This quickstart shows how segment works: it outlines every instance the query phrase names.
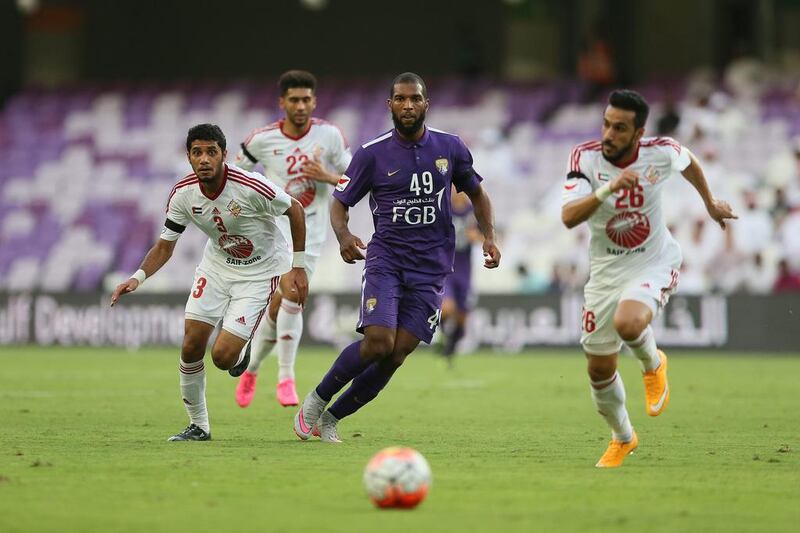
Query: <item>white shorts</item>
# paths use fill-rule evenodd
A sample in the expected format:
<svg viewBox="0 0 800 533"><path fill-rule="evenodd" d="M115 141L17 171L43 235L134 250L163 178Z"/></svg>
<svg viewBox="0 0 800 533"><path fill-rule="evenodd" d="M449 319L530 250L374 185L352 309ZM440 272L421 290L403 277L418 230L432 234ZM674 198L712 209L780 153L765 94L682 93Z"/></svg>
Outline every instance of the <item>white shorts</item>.
<svg viewBox="0 0 800 533"><path fill-rule="evenodd" d="M644 270L627 284L616 289L610 289L606 286L596 287L589 281L584 290L584 299L581 343L585 352L591 355L612 355L619 352L623 343L614 327L613 318L620 300L632 300L640 302L650 307L654 317L663 309L677 288L679 271L671 266L658 266Z"/></svg>
<svg viewBox="0 0 800 533"><path fill-rule="evenodd" d="M256 329L271 297L278 285L279 276L256 281L248 280L231 280L219 274L198 267L195 272L194 281L185 309L185 318L205 322L215 327L222 318L222 328L227 331L247 341Z"/></svg>

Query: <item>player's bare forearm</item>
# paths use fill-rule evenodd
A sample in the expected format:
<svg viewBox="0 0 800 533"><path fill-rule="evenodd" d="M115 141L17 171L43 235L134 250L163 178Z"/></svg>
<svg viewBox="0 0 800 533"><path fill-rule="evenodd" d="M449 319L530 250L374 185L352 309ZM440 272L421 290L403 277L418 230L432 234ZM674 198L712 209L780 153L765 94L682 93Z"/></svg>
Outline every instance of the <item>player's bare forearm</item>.
<svg viewBox="0 0 800 533"><path fill-rule="evenodd" d="M289 218L292 238L292 243L293 251L297 252L305 250L306 235L305 214L303 207L294 197L290 206L284 214Z"/></svg>
<svg viewBox="0 0 800 533"><path fill-rule="evenodd" d="M170 241L163 239L159 239L156 243L147 253L139 268L144 271L148 278L153 275L168 262L172 255L177 241Z"/></svg>
<svg viewBox="0 0 800 533"><path fill-rule="evenodd" d="M339 242L341 243L343 237L350 235L348 224L349 222L349 208L336 198L334 198L331 204L330 211L330 217L332 228Z"/></svg>
<svg viewBox="0 0 800 533"><path fill-rule="evenodd" d="M711 192L703 171L697 159L690 152L690 164L682 173L685 179L691 183L698 192L702 199L705 205L710 217L718 223L722 229L726 228L726 220L738 218L732 210L731 206L725 201L716 199Z"/></svg>
<svg viewBox="0 0 800 533"><path fill-rule="evenodd" d="M472 190L467 193L473 205L474 213L479 229L485 240L494 241L495 237L494 219L493 208L490 199L481 185Z"/></svg>
<svg viewBox="0 0 800 533"><path fill-rule="evenodd" d="M713 195L711 192L703 171L699 163L692 153L690 153L690 163L688 167L682 171L682 174L687 181L689 181L698 192L707 207L713 199Z"/></svg>
<svg viewBox="0 0 800 533"><path fill-rule="evenodd" d="M565 226L570 229L584 222L602 205L600 201L593 193L582 198L573 201L567 204L562 207L562 221Z"/></svg>
<svg viewBox="0 0 800 533"><path fill-rule="evenodd" d="M467 193L473 205L475 217L481 232L484 238L483 244L484 266L491 269L499 266L501 255L500 251L495 242L494 216L491 202L483 187L479 186Z"/></svg>
<svg viewBox="0 0 800 533"><path fill-rule="evenodd" d="M148 251L140 267L141 270L145 272L145 277L150 277L162 267L169 259L173 252L176 242L163 239L159 239L157 243ZM113 307L122 295L135 291L140 284L140 280L136 277L131 277L117 286L112 294L110 305Z"/></svg>
<svg viewBox="0 0 800 533"><path fill-rule="evenodd" d="M340 245L340 254L344 261L351 264L358 260L362 260L365 258L361 250L366 250L366 245L357 237L350 232L348 227L349 217L349 208L337 199L334 198L331 205L330 217L333 230Z"/></svg>

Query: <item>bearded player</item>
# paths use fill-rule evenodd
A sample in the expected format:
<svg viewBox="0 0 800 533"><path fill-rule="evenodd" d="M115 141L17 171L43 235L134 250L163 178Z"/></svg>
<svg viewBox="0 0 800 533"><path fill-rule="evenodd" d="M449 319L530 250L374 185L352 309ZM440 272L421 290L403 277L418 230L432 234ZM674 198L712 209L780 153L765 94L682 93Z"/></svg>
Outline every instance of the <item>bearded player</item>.
<svg viewBox="0 0 800 533"><path fill-rule="evenodd" d="M727 219L737 218L728 204L713 197L697 159L689 150L670 138L643 138L650 106L637 92L619 89L610 94L603 120L601 140L580 144L573 149L563 193L562 221L570 229L587 220L591 230L590 256L591 268L590 279L585 287L581 343L587 358L592 396L597 409L611 429L612 440L596 466L608 468L620 466L627 455L638 447L638 437L631 424L625 404L625 389L617 368L618 354L624 342L639 360L643 373L647 415L658 416L666 407L671 396L667 378L667 356L657 348L650 322L661 311L676 288L682 258L680 248L664 224L661 206L661 190L673 175L680 174L694 186L705 204L709 216L725 229Z"/></svg>
<svg viewBox="0 0 800 533"><path fill-rule="evenodd" d="M451 203L451 185L467 194L472 203L475 216L484 238L483 249L486 268L497 268L501 254L494 241L494 223L491 202L481 184L482 178L473 168L473 159L464 142L456 135L426 127L425 119L429 104L425 83L419 75L408 72L395 77L391 86L387 103L394 125L393 129L362 145L337 185L331 210L331 220L343 260L349 263L365 259L362 283L360 318L356 329L365 336L344 349L316 388L306 396L294 422L295 433L304 441L317 434L324 442L339 443L337 423L376 398L408 356L422 341L429 344L440 319L445 278L453 269L455 242ZM368 195L375 229L368 247L348 229L349 209ZM352 381L349 387L327 408L333 397Z"/></svg>
<svg viewBox="0 0 800 533"><path fill-rule="evenodd" d="M281 120L253 132L242 144L235 163L245 169L251 169L261 162L267 177L300 202L305 209L307 233L305 267L309 279L312 277L325 240L329 223L330 197L334 186L352 158L347 142L337 126L311 117L316 105L315 93L317 82L312 73L292 69L281 76L278 83L280 92L279 105L286 115ZM289 292L288 283L281 282L280 287L272 299L265 319L248 348L251 352L250 364L241 377L236 389L236 401L243 408L251 403L255 393L257 376L262 362L276 345L278 361L277 401L284 406L298 405L294 367L303 327L302 307L295 294ZM289 226L281 220L281 227L288 238Z"/></svg>

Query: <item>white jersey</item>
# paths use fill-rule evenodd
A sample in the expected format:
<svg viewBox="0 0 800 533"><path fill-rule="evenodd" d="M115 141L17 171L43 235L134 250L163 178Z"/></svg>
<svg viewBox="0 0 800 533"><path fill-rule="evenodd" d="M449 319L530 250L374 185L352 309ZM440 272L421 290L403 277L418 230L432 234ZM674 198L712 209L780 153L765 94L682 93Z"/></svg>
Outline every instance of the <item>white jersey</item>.
<svg viewBox="0 0 800 533"><path fill-rule="evenodd" d="M592 284L620 287L633 275L652 265L679 265L681 261L681 249L668 230L663 220L661 201L661 191L665 183L674 173L683 171L691 162L688 150L672 139L665 137L641 139L636 159L625 167L640 173L640 180L635 190L620 190L606 199L588 219L591 232L590 253ZM605 159L602 154L602 142L595 141L576 145L570 156L567 178L562 195L563 205L586 196L615 178L624 170Z"/></svg>
<svg viewBox="0 0 800 533"><path fill-rule="evenodd" d="M253 131L243 143L235 161L238 166L247 169L253 169L259 161L264 167L265 175L302 204L306 214L306 250L311 253L319 249L325 240L329 224L330 201L333 185L314 180L303 175L300 170L304 162L315 157L319 158L326 169L342 175L346 169L352 157L348 144L338 126L312 117L309 129L300 137L292 137L283 132L284 119ZM281 227L288 241L289 231L288 220L280 220Z"/></svg>
<svg viewBox="0 0 800 533"><path fill-rule="evenodd" d="M214 196L206 196L201 189L197 176L193 173L180 180L172 189L167 204L167 218L161 238L174 241L191 222L201 229L209 237L199 268L227 275L229 279L252 280L265 280L284 273L290 269L290 258L289 245L277 224L291 204L291 198L283 191L258 173L245 171L237 167L225 164L223 185Z"/></svg>

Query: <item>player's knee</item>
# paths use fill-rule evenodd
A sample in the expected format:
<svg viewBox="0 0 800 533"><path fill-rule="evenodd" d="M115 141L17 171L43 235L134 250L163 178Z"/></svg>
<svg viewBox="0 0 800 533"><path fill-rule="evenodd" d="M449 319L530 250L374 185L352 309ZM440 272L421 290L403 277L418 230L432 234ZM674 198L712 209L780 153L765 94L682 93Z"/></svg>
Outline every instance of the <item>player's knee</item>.
<svg viewBox="0 0 800 533"><path fill-rule="evenodd" d="M215 346L212 350L212 360L217 368L224 370L231 368L238 358L238 353L233 353L228 349Z"/></svg>
<svg viewBox="0 0 800 533"><path fill-rule="evenodd" d="M614 317L614 328L622 339L628 341L637 339L647 326L647 322L643 317L637 316L622 316L617 313Z"/></svg>
<svg viewBox="0 0 800 533"><path fill-rule="evenodd" d="M364 360L371 362L383 359L391 355L393 350L394 340L391 336L375 336L371 337L366 337L362 342L362 346L361 355Z"/></svg>
<svg viewBox="0 0 800 533"><path fill-rule="evenodd" d="M594 357L589 360L587 370L591 381L597 382L609 379L613 376L616 371L616 358L609 357L605 358Z"/></svg>
<svg viewBox="0 0 800 533"><path fill-rule="evenodd" d="M195 362L200 360L203 358L205 351L205 345L198 340L190 337L185 337L182 344L181 355L182 360L186 362Z"/></svg>

